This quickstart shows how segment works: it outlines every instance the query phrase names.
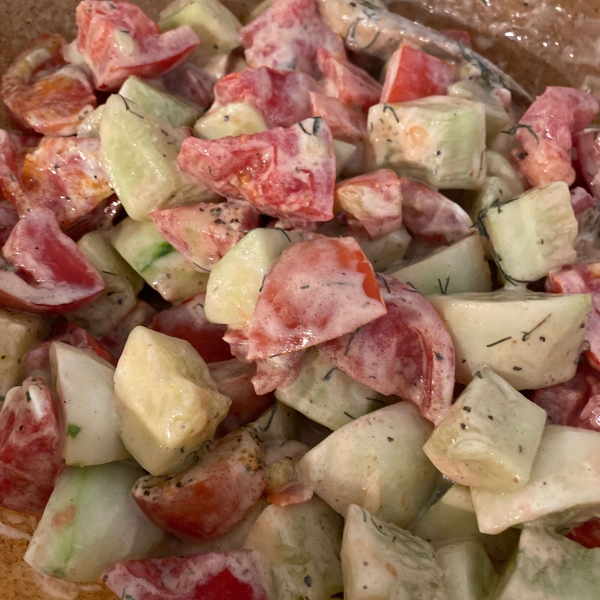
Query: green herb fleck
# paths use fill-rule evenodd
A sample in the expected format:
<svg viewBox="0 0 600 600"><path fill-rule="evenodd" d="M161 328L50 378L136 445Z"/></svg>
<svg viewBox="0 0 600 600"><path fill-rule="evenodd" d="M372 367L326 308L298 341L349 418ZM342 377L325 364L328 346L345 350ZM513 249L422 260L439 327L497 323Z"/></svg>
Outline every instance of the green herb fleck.
<svg viewBox="0 0 600 600"><path fill-rule="evenodd" d="M67 435L72 438L74 438L80 433L81 429L81 427L75 424L74 424L69 423L67 429Z"/></svg>

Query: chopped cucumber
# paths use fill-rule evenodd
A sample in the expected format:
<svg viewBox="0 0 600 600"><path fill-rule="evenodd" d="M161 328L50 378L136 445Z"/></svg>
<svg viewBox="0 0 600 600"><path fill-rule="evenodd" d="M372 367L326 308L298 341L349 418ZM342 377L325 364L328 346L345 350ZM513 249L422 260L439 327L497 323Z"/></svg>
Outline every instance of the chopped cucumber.
<svg viewBox="0 0 600 600"><path fill-rule="evenodd" d="M574 376L578 357L584 340L586 319L591 307L591 298L587 294L563 296L532 292L502 290L486 294L458 294L450 296L437 295L429 296L428 300L440 315L452 338L456 354L456 379L459 383L468 384L479 369L487 365L517 389L536 389L567 381Z"/></svg>
<svg viewBox="0 0 600 600"><path fill-rule="evenodd" d="M248 322L252 315L265 277L271 267L292 241L300 241L300 234L276 229L254 229L230 249L220 261L212 269L208 282L205 309L206 316L209 322L226 324L234 328L241 328Z"/></svg>
<svg viewBox="0 0 600 600"><path fill-rule="evenodd" d="M344 515L350 504L357 504L383 520L403 526L416 516L424 503L428 501L438 482L439 474L421 449L432 431L432 425L420 416L417 408L410 402L401 402L363 416L342 427L328 436L299 461L298 470L301 480L340 514Z"/></svg>
<svg viewBox="0 0 600 600"><path fill-rule="evenodd" d="M201 273L161 236L153 222L140 223L128 217L112 230L110 239L117 251L150 286L161 294L164 299L172 302L186 299L206 290L208 279L208 273Z"/></svg>
<svg viewBox="0 0 600 600"><path fill-rule="evenodd" d="M504 180L499 177L493 176L489 176L486 180L482 188L477 192L469 213L475 224L481 211L489 208L493 205L498 205L514 198L509 187Z"/></svg>
<svg viewBox="0 0 600 600"><path fill-rule="evenodd" d="M21 382L21 363L23 358L34 345L40 341L43 325L43 318L37 315L22 313L0 308L0 395L2 399L10 389Z"/></svg>
<svg viewBox="0 0 600 600"><path fill-rule="evenodd" d="M600 454L600 434L594 431L555 425L547 425L527 484L515 492L501 494L478 489L472 489L472 496L480 531L495 534L519 524L539 520L554 527L564 529L572 525L600 515L600 466L597 459Z"/></svg>
<svg viewBox="0 0 600 600"><path fill-rule="evenodd" d="M71 467L59 478L23 559L37 571L75 582L89 582L98 580L103 570L121 561L147 557L163 538L164 533L138 509L129 492L136 480L144 474L143 470L129 463L121 462L83 468Z"/></svg>
<svg viewBox="0 0 600 600"><path fill-rule="evenodd" d="M212 140L228 136L238 136L244 134L254 134L266 131L267 127L261 114L252 106L245 102L238 102L229 104L220 108L216 108L207 113L198 120L194 126L194 134L201 139Z"/></svg>
<svg viewBox="0 0 600 600"><path fill-rule="evenodd" d="M481 233L489 239L493 248L496 262L507 283L512 284L533 282L546 275L550 271L575 262L576 256L574 245L578 230L578 225L571 204L569 188L565 182L556 182L542 188L535 188L512 200L496 203L479 213L478 220Z"/></svg>
<svg viewBox="0 0 600 600"><path fill-rule="evenodd" d="M508 160L501 154L491 150L486 150L487 162L487 175L490 177L494 176L503 180L509 188L510 196L515 198L525 192L522 177L514 168Z"/></svg>
<svg viewBox="0 0 600 600"><path fill-rule="evenodd" d="M336 161L336 177L340 177L345 168L349 163L354 154L357 150L357 146L353 144L339 140L334 139L333 142Z"/></svg>
<svg viewBox="0 0 600 600"><path fill-rule="evenodd" d="M115 390L118 398L116 408L121 420L120 434L127 449L142 466L153 475L163 475L177 472L203 443L214 435L218 425L227 414L231 400L219 393L205 362L189 343L139 326L134 329L129 336L115 372Z"/></svg>
<svg viewBox="0 0 600 600"><path fill-rule="evenodd" d="M478 189L482 184L486 175L485 136L485 113L483 105L459 98L443 96L432 96L418 100L396 104L379 104L371 107L368 116L367 161L369 169L392 168L400 175L420 180L437 189Z"/></svg>
<svg viewBox="0 0 600 600"><path fill-rule="evenodd" d="M395 263L403 259L405 255L412 238L406 229L402 226L396 231L376 239L371 239L366 236L356 236L356 240L367 257L372 264L375 272L382 272L388 269Z"/></svg>
<svg viewBox="0 0 600 600"><path fill-rule="evenodd" d="M342 574L339 557L342 538L343 519L317 497L301 504L290 505L283 508L273 505L266 508L254 523L245 544L245 548L256 550L262 554L265 570L271 574L273 581L273 597L279 600L323 600L342 591L343 587Z"/></svg>
<svg viewBox="0 0 600 600"><path fill-rule="evenodd" d="M290 440L297 437L298 427L297 419L298 415L297 411L287 405L277 401L273 406L254 422L253 426L257 432L259 437L263 442L281 440Z"/></svg>
<svg viewBox="0 0 600 600"><path fill-rule="evenodd" d="M431 545L397 526L381 521L357 505L350 505L346 514L341 556L344 580L344 599L349 600L384 600L388 599L425 600L447 600L456 598L448 596L443 584L443 571L436 561L434 551Z"/></svg>
<svg viewBox="0 0 600 600"><path fill-rule="evenodd" d="M468 292L490 292L492 288L490 268L485 258L485 253L481 237L477 235L473 235L431 254L426 257L396 271L390 274L395 278L405 283L409 283L423 295L440 294L447 295Z"/></svg>
<svg viewBox="0 0 600 600"><path fill-rule="evenodd" d="M423 449L434 465L447 477L460 484L497 492L511 492L522 488L528 481L533 463L543 432L547 416L543 409L531 402L490 369L482 368L452 406L450 411L436 428Z"/></svg>
<svg viewBox="0 0 600 600"><path fill-rule="evenodd" d="M129 455L120 438L118 417L115 409L114 368L110 365L90 352L59 342L54 342L50 349L50 361L54 385L60 402L61 414L61 424L65 433L65 442L63 448L63 455L67 464L77 466L91 466L126 459Z"/></svg>
<svg viewBox="0 0 600 600"><path fill-rule="evenodd" d="M147 81L135 76L130 76L124 83L119 91L120 96L132 101L174 129L184 126L192 126L200 116L198 109L193 106L182 101L168 93L155 87Z"/></svg>
<svg viewBox="0 0 600 600"><path fill-rule="evenodd" d="M86 116L82 122L79 125L77 129L77 138L100 138L100 124L105 107L104 105L100 105Z"/></svg>
<svg viewBox="0 0 600 600"><path fill-rule="evenodd" d="M302 413L310 419L333 430L338 429L356 418L385 406L384 397L366 386L355 381L311 347L303 356L300 374L289 387L277 389L275 394L277 399Z"/></svg>

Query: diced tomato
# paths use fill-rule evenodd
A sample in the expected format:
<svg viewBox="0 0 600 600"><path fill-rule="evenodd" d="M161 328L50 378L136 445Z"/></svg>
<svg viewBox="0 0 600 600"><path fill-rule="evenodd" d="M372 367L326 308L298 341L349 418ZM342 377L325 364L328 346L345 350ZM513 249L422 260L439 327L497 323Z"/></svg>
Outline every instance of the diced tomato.
<svg viewBox="0 0 600 600"><path fill-rule="evenodd" d="M243 428L233 432L217 441L214 447L199 457L196 462L175 476L146 476L139 479L134 486L132 492L133 498L148 517L160 527L182 537L197 539L202 541L216 539L228 531L241 520L246 512L261 496L266 484L267 477L264 467L264 452L260 441L252 428Z"/></svg>
<svg viewBox="0 0 600 600"><path fill-rule="evenodd" d="M381 237L399 229L402 223L402 191L401 182L393 170L382 169L343 181L336 186L336 202L362 224L371 237Z"/></svg>
<svg viewBox="0 0 600 600"><path fill-rule="evenodd" d="M353 238L319 238L294 244L287 248L266 276L250 324L248 335L248 359L254 360L297 351L339 337L380 317L386 312L371 264Z"/></svg>
<svg viewBox="0 0 600 600"><path fill-rule="evenodd" d="M574 141L582 174L592 194L598 199L600 199L600 129L596 128L577 133L574 137Z"/></svg>
<svg viewBox="0 0 600 600"><path fill-rule="evenodd" d="M311 112L309 92L318 90L319 86L315 80L307 74L295 71L280 71L265 67L254 69L247 69L242 72L234 72L218 80L214 87L215 99L218 103L224 105L236 102L247 102L261 113L268 127L288 127L311 116Z"/></svg>
<svg viewBox="0 0 600 600"><path fill-rule="evenodd" d="M454 65L424 52L412 46L406 42L402 42L400 47L389 60L385 80L382 91L380 102L385 103L405 102L435 95L446 95L448 87L454 82Z"/></svg>
<svg viewBox="0 0 600 600"><path fill-rule="evenodd" d="M593 394L588 400L580 413L578 423L577 421L577 426L582 428L600 432L600 394Z"/></svg>
<svg viewBox="0 0 600 600"><path fill-rule="evenodd" d="M22 386L14 388L8 393L0 411L0 506L21 512L38 515L42 513L54 487L56 479L66 467L61 452L61 437L57 404L50 390L41 379L31 378L25 380Z"/></svg>
<svg viewBox="0 0 600 600"><path fill-rule="evenodd" d="M287 129L275 128L262 133L210 140L189 138L184 141L178 159L179 166L199 182L211 190L232 200L246 200L263 213L276 217L286 217L291 216L308 221L327 221L333 217L333 195L335 180L335 159L331 132L322 119L308 119Z"/></svg>
<svg viewBox="0 0 600 600"><path fill-rule="evenodd" d="M564 181L570 186L575 180L575 171L572 165L571 151L573 143L573 135L581 131L590 124L598 111L599 105L593 96L578 89L562 87L548 87L544 93L535 100L520 120L515 129L515 136L522 145L522 149L515 150L515 155L519 160L519 168L532 186L540 186L557 181Z"/></svg>
<svg viewBox="0 0 600 600"><path fill-rule="evenodd" d="M236 359L209 363L209 370L219 392L231 399L232 403L226 417L218 426L216 437L221 437L243 426L255 421L274 404L275 398L273 394L258 395L255 391L252 381L256 374L257 369L254 363L242 363Z"/></svg>
<svg viewBox="0 0 600 600"><path fill-rule="evenodd" d="M310 92L311 112L313 117L322 117L330 128L333 136L336 139L349 142L362 140L366 134L367 120L365 113L361 110L350 105L345 104L336 98L332 98L316 92Z"/></svg>
<svg viewBox="0 0 600 600"><path fill-rule="evenodd" d="M249 344L248 337L245 332L239 329L235 329L228 327L226 332L223 338L229 345L231 352L236 359L244 364L248 364L252 362L247 357L249 349Z"/></svg>
<svg viewBox="0 0 600 600"><path fill-rule="evenodd" d="M103 280L76 244L61 232L53 212L42 207L33 209L22 218L13 229L3 249L4 257L12 263L27 280L12 271L0 271L0 306L42 314L59 314L71 311L88 304L98 297L104 288Z"/></svg>
<svg viewBox="0 0 600 600"><path fill-rule="evenodd" d="M239 31L245 50L245 56L249 66L253 68L264 66L276 69L301 71L315 77L319 76L317 61L317 48L321 47L345 57L344 44L320 16L314 0L276 0L273 4L258 17Z"/></svg>
<svg viewBox="0 0 600 600"><path fill-rule="evenodd" d="M470 35L467 31L463 30L453 29L443 29L438 32L457 41L461 43L464 47L471 48L472 46Z"/></svg>
<svg viewBox="0 0 600 600"><path fill-rule="evenodd" d="M589 549L596 548L600 548L600 518L594 518L570 530L566 535L570 539Z"/></svg>
<svg viewBox="0 0 600 600"><path fill-rule="evenodd" d="M437 424L441 421L451 406L454 386L455 354L450 336L437 313L424 297L412 288L392 278L379 275L380 287L387 310L386 315L342 337L319 346L318 350L339 368L356 380L385 395L396 395L415 403L424 417Z"/></svg>
<svg viewBox="0 0 600 600"><path fill-rule="evenodd" d="M16 224L18 220L18 216L15 209L9 201L0 199L0 244L4 244L7 240L13 228Z"/></svg>
<svg viewBox="0 0 600 600"><path fill-rule="evenodd" d="M140 8L128 2L108 2L97 0L84 0L77 6L76 17L78 29L77 45L79 51L92 71L96 88L109 91L118 89L129 76L134 75L144 78L158 78L184 62L192 53L199 43L198 38L190 26L185 25L161 34L157 24L146 16Z"/></svg>
<svg viewBox="0 0 600 600"><path fill-rule="evenodd" d="M92 231L99 230L107 231L113 228L115 219L122 211L122 205L117 196L113 194L98 204L93 210L77 220L73 225L68 228L65 232L72 240L77 241L86 234Z"/></svg>
<svg viewBox="0 0 600 600"><path fill-rule="evenodd" d="M229 345L222 339L227 327L219 324L209 323L204 312L205 293L201 293L178 305L155 314L151 325L152 329L170 336L188 341L206 362L210 363L232 359Z"/></svg>
<svg viewBox="0 0 600 600"><path fill-rule="evenodd" d="M417 235L433 242L452 244L473 234L471 219L461 207L436 191L422 183L403 177L401 181L402 187L402 213L403 223L412 235Z"/></svg>
<svg viewBox="0 0 600 600"><path fill-rule="evenodd" d="M257 368L257 372L252 381L256 394L263 395L273 391L279 387L286 387L292 384L300 373L304 349L279 356L270 357L256 361Z"/></svg>
<svg viewBox="0 0 600 600"><path fill-rule="evenodd" d="M126 600L267 600L267 588L258 558L253 551L235 551L224 553L211 553L185 557L174 557L159 559L135 560L117 564L103 572L102 580L117 596Z"/></svg>
<svg viewBox="0 0 600 600"><path fill-rule="evenodd" d="M182 97L192 102L202 109L206 109L214 102L214 78L205 71L192 63L188 62L167 74L163 79L165 87L169 93Z"/></svg>
<svg viewBox="0 0 600 600"><path fill-rule="evenodd" d="M181 253L201 271L210 271L217 262L226 254L229 249L243 238L248 231L259 226L259 215L251 205L243 201L232 201L220 203L202 203L152 212L151 217L159 231L172 246Z"/></svg>
<svg viewBox="0 0 600 600"><path fill-rule="evenodd" d="M6 72L2 80L2 98L17 126L23 129L31 129L45 135L74 135L82 119L96 106L96 98L89 80L84 71L76 66L67 64L63 57L63 52L67 42L59 35L43 35L17 57Z"/></svg>
<svg viewBox="0 0 600 600"><path fill-rule="evenodd" d="M329 51L321 46L317 51L317 60L318 66L324 77L324 83L327 95L332 96L347 104L356 105L366 112L372 106L378 103L383 87L365 71L349 62L342 56Z"/></svg>
<svg viewBox="0 0 600 600"><path fill-rule="evenodd" d="M135 306L120 324L109 334L103 337L101 341L105 347L109 349L112 354L117 357L121 355L130 332L136 327L140 325L149 327L153 318L156 313L155 309L143 300L138 300Z"/></svg>

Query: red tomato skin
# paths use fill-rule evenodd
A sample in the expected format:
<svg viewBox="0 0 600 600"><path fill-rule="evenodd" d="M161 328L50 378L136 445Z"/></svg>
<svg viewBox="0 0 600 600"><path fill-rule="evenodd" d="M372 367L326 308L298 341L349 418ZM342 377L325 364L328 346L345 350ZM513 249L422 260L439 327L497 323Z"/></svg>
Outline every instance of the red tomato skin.
<svg viewBox="0 0 600 600"><path fill-rule="evenodd" d="M66 234L75 241L79 241L85 234L96 230L109 231L113 227L115 219L122 211L122 205L117 196L113 194L101 202L91 211L79 219L65 230Z"/></svg>
<svg viewBox="0 0 600 600"><path fill-rule="evenodd" d="M228 345L223 339L227 326L208 322L204 313L205 293L201 293L178 305L155 314L152 320L151 329L173 337L188 341L206 362L210 363L229 360L232 356Z"/></svg>
<svg viewBox="0 0 600 600"><path fill-rule="evenodd" d="M430 55L412 46L404 41L400 47L391 57L388 64L388 68L380 99L380 103L393 103L410 101L436 95L446 95L448 87L454 82L454 65Z"/></svg>
<svg viewBox="0 0 600 600"><path fill-rule="evenodd" d="M181 537L205 541L216 539L228 531L241 520L248 509L261 497L268 477L264 467L264 453L261 442L252 428L243 428L235 431L217 441L214 447L199 457L198 461L177 475L169 477L146 476L139 479L133 487L132 496L144 513L158 526Z"/></svg>
<svg viewBox="0 0 600 600"><path fill-rule="evenodd" d="M267 600L267 586L258 558L254 552L242 550L232 552L203 554L195 556L158 559L136 560L120 563L106 570L101 578L111 590L120 598L134 598L138 600Z"/></svg>
<svg viewBox="0 0 600 600"><path fill-rule="evenodd" d="M594 518L570 530L565 536L588 549L600 548L600 518Z"/></svg>
<svg viewBox="0 0 600 600"><path fill-rule="evenodd" d="M339 100L317 92L310 92L311 112L312 116L317 117L322 117L329 127L334 138L338 140L350 142L359 142L363 140L366 134L367 124L367 119L365 113L361 110L350 105L345 104Z"/></svg>
<svg viewBox="0 0 600 600"><path fill-rule="evenodd" d="M279 127L288 127L311 116L309 91L318 91L319 86L315 80L305 73L294 71L282 71L264 67L254 69L247 69L242 72L231 73L217 81L214 88L215 100L222 105L237 102L247 102L260 112L263 117L268 128Z"/></svg>
<svg viewBox="0 0 600 600"><path fill-rule="evenodd" d="M107 2L96 0L84 0L77 6L76 17L78 29L77 46L85 61L91 68L96 88L105 91L117 90L128 77L132 75L150 79L160 77L184 62L192 53L199 43L198 37L189 26L185 25L173 30L161 34L157 24L146 16L140 8L128 2ZM125 51L115 40L115 34L128 36L135 48L133 52Z"/></svg>
<svg viewBox="0 0 600 600"><path fill-rule="evenodd" d="M13 388L8 394L0 412L0 506L28 514L41 515L52 492L57 478L66 467L61 451L61 436L57 404L50 390L41 379L29 378L24 381L21 387Z"/></svg>
<svg viewBox="0 0 600 600"><path fill-rule="evenodd" d="M600 129L592 129L594 130L581 131L574 136L574 140L577 151L579 163L581 167L581 171L589 189L596 199L600 199Z"/></svg>
<svg viewBox="0 0 600 600"><path fill-rule="evenodd" d="M461 43L465 47L472 48L472 44L471 42L470 35L467 31L463 30L455 29L443 29L438 32L457 41Z"/></svg>

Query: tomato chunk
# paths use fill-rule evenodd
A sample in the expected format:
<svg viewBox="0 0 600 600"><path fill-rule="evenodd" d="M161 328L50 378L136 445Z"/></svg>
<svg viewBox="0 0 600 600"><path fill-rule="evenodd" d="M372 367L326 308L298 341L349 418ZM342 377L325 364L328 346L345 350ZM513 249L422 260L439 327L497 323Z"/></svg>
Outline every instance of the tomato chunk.
<svg viewBox="0 0 600 600"><path fill-rule="evenodd" d="M592 129L577 133L574 138L578 156L579 162L583 176L588 186L594 197L600 199L600 129Z"/></svg>
<svg viewBox="0 0 600 600"><path fill-rule="evenodd" d="M17 57L6 72L2 80L2 98L18 127L22 129L30 129L45 135L72 135L76 133L79 123L97 104L90 81L83 70L73 65L68 65L62 56L67 42L59 35L43 35Z"/></svg>
<svg viewBox="0 0 600 600"><path fill-rule="evenodd" d="M11 271L0 271L0 305L32 313L62 314L88 304L98 297L104 287L102 279L96 270L92 267L76 244L61 231L54 215L48 208L36 208L23 217L13 229L3 249L3 254L31 283Z"/></svg>
<svg viewBox="0 0 600 600"><path fill-rule="evenodd" d="M575 171L572 165L571 151L573 144L573 135L578 133L590 124L598 111L598 102L589 94L577 89L562 87L548 87L544 93L535 100L525 113L516 127L515 136L522 145L522 150L515 151L515 155L519 160L519 168L532 186L540 186L557 181L564 181L570 186L575 180Z"/></svg>
<svg viewBox="0 0 600 600"><path fill-rule="evenodd" d="M42 513L54 487L56 479L66 467L61 452L61 436L59 422L58 408L50 390L39 378L30 378L25 380L22 386L14 388L8 393L0 411L0 506L21 512L38 515Z"/></svg>
<svg viewBox="0 0 600 600"><path fill-rule="evenodd" d="M304 73L293 71L280 71L265 67L254 69L247 69L240 73L234 72L222 78L215 84L214 91L216 101L223 105L235 102L248 102L261 113L268 127L288 127L311 116L311 112L309 92L317 90L319 86L313 78Z"/></svg>
<svg viewBox="0 0 600 600"><path fill-rule="evenodd" d="M390 58L382 91L380 102L385 103L405 102L435 95L446 95L448 87L454 82L454 68L452 64L430 55L412 46L406 42L402 42L401 46Z"/></svg>
<svg viewBox="0 0 600 600"><path fill-rule="evenodd" d="M362 140L366 134L367 120L365 113L359 109L350 105L345 104L336 98L332 98L316 92L310 92L311 112L313 117L322 117L330 128L333 136L336 139L349 142Z"/></svg>
<svg viewBox="0 0 600 600"><path fill-rule="evenodd" d="M98 204L92 211L81 217L65 231L70 238L77 241L87 233L97 230L107 231L112 229L115 220L122 210L122 205L117 196L113 194Z"/></svg>
<svg viewBox="0 0 600 600"><path fill-rule="evenodd" d="M178 159L179 166L199 182L211 190L232 200L245 200L256 207L262 213L276 217L292 216L308 221L327 221L333 217L333 195L335 179L335 160L331 133L328 126L320 119L308 119L287 129L275 128L262 133L210 140L189 138L184 141Z"/></svg>
<svg viewBox="0 0 600 600"><path fill-rule="evenodd" d="M356 380L385 395L397 395L416 404L424 417L436 424L442 420L451 405L454 386L455 354L450 336L437 313L424 297L412 288L392 278L378 275L381 291L387 310L386 315L340 338L321 345L317 348L339 368Z"/></svg>
<svg viewBox="0 0 600 600"><path fill-rule="evenodd" d="M157 24L146 16L140 8L128 2L108 2L97 0L84 0L77 6L76 17L78 29L77 46L85 61L92 70L96 89L109 91L118 89L129 76L134 75L144 78L157 78L184 62L192 53L199 43L198 38L190 26L185 25L161 34Z"/></svg>
<svg viewBox="0 0 600 600"><path fill-rule="evenodd" d="M185 557L174 557L162 559L134 560L118 564L106 570L101 578L106 584L119 598L141 600L267 600L266 584L255 551L236 551L224 553L211 553Z"/></svg>
<svg viewBox="0 0 600 600"><path fill-rule="evenodd" d="M339 337L380 317L386 312L371 264L353 238L318 238L309 241L293 244L287 248L266 276L251 320L248 335L248 360L254 360L297 351Z"/></svg>
<svg viewBox="0 0 600 600"><path fill-rule="evenodd" d="M176 69L168 73L163 79L164 84L168 92L177 96L181 96L186 99L192 102L202 109L206 109L214 102L214 79L204 70L191 63L185 63Z"/></svg>
<svg viewBox="0 0 600 600"><path fill-rule="evenodd" d="M320 16L314 0L276 0L273 4L258 17L239 31L245 51L245 56L249 66L255 68L266 66L275 69L287 69L300 71L317 78L319 74L317 63L317 48L321 47L345 57L344 45L341 40L330 28Z"/></svg>
<svg viewBox="0 0 600 600"><path fill-rule="evenodd" d="M228 344L222 339L228 327L219 324L209 323L204 312L205 294L201 293L178 305L158 313L153 317L151 327L152 329L170 336L188 341L207 363L230 360L232 356Z"/></svg>
<svg viewBox="0 0 600 600"><path fill-rule="evenodd" d="M278 356L271 357L256 361L257 368L257 372L252 381L256 394L263 395L273 391L279 387L286 387L292 384L300 374L303 354L305 350L302 350Z"/></svg>
<svg viewBox="0 0 600 600"><path fill-rule="evenodd" d="M600 518L594 518L570 530L566 535L570 539L589 549L596 548L600 548Z"/></svg>
<svg viewBox="0 0 600 600"><path fill-rule="evenodd" d="M102 338L101 342L114 356L118 357L122 354L125 344L130 333L134 328L140 325L150 327L152 319L156 313L155 309L143 300L138 300L135 306L120 324L110 333Z"/></svg>
<svg viewBox="0 0 600 600"><path fill-rule="evenodd" d="M245 513L261 496L266 484L267 477L264 467L264 455L262 444L252 428L242 428L217 441L214 447L198 458L197 462L175 476L146 476L139 479L132 490L133 498L148 517L160 527L185 538L192 538L204 541L218 538L229 530L242 519Z"/></svg>
<svg viewBox="0 0 600 600"><path fill-rule="evenodd" d="M4 244L7 240L13 228L16 224L18 220L18 216L15 209L9 201L0 199L0 244Z"/></svg>

